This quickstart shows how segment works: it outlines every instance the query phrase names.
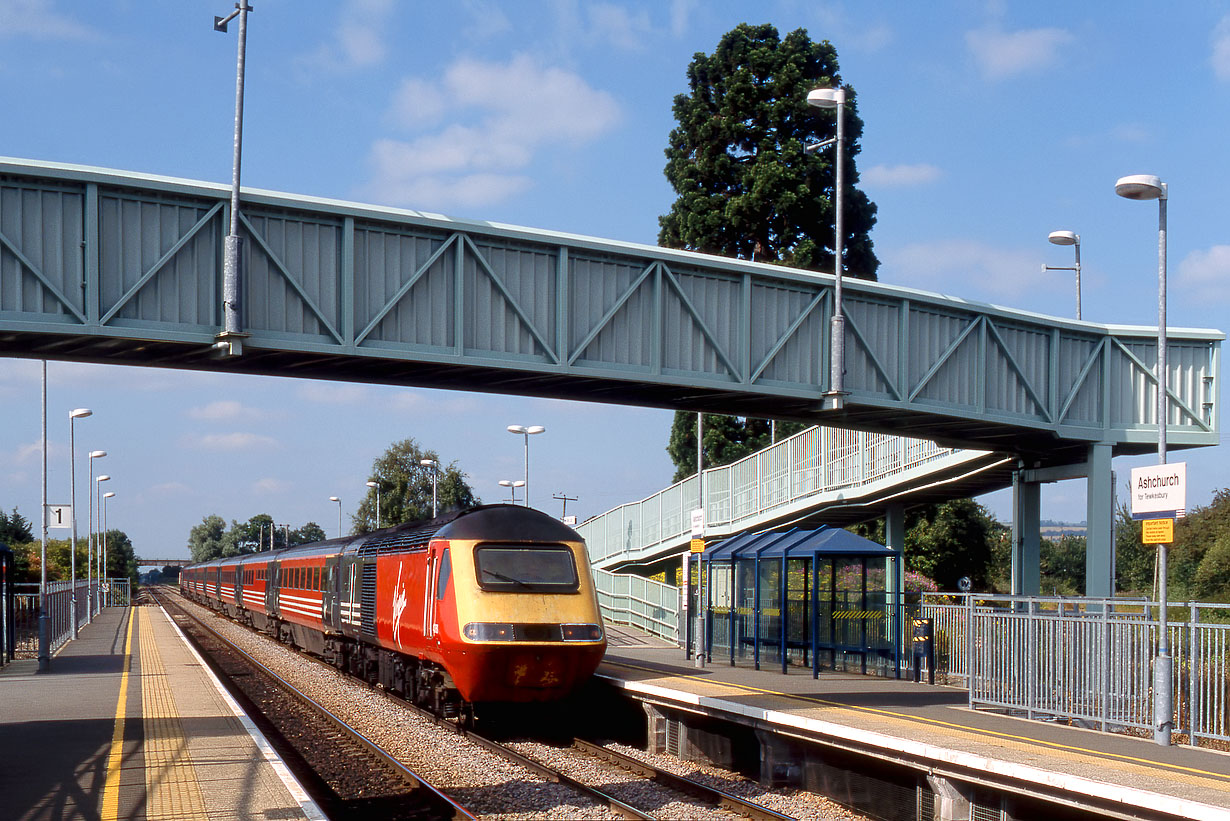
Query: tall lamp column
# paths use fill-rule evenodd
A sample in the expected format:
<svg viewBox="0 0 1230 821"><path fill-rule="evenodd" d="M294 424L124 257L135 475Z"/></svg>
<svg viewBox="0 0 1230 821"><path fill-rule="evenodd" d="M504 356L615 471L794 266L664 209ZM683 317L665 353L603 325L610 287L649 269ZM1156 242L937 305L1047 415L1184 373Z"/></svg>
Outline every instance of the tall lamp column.
<svg viewBox="0 0 1230 821"><path fill-rule="evenodd" d="M511 433L518 434L524 436L525 446L525 477L523 483L525 487L525 506L530 507L529 496L529 435L542 434L546 430L544 426L536 425L531 426L511 425L506 428Z"/></svg>
<svg viewBox="0 0 1230 821"><path fill-rule="evenodd" d="M1167 425L1168 395L1166 294L1167 254L1167 214L1168 186L1155 175L1128 175L1116 181L1115 190L1118 195L1133 200L1158 200L1159 209L1158 250L1158 320L1157 383L1158 463L1164 465L1167 461ZM1158 544L1159 608L1158 646L1153 673L1154 709L1154 740L1158 745L1170 746L1173 723L1173 661L1171 656L1168 621L1167 550L1165 544Z"/></svg>
<svg viewBox="0 0 1230 821"><path fill-rule="evenodd" d="M96 538L95 542L96 558L96 566L98 569L96 576L96 585L94 589L94 606L97 611L101 612L101 580L102 582L101 545L100 540ZM100 497L102 482L108 481L112 478L108 475L100 475L95 481L95 497L97 502L96 507L101 528L102 508L102 502Z"/></svg>
<svg viewBox="0 0 1230 821"><path fill-rule="evenodd" d="M1075 256L1074 266L1053 266L1043 265L1043 271L1058 270L1070 270L1075 272L1076 298L1076 317L1079 321L1082 317L1081 294L1081 287L1080 236L1074 232L1065 230L1052 231L1048 236L1048 241L1054 245L1063 246L1074 246Z"/></svg>
<svg viewBox="0 0 1230 821"><path fill-rule="evenodd" d="M833 316L831 321L830 348L830 389L825 396L825 408L839 411L844 405L844 336L843 279L843 264L844 160L844 106L846 102L846 94L843 88L821 88L810 91L806 101L815 108L836 108L836 163L834 205L835 210L834 265L835 280Z"/></svg>
<svg viewBox="0 0 1230 821"><path fill-rule="evenodd" d="M100 572L100 580L105 580L107 577L107 516L108 500L117 494L114 492L109 491L103 494L103 514L102 537L102 569Z"/></svg>
<svg viewBox="0 0 1230 821"><path fill-rule="evenodd" d="M366 486L373 489L375 500L375 529L381 529L380 504L380 500L379 483L376 481L367 481Z"/></svg>
<svg viewBox="0 0 1230 821"><path fill-rule="evenodd" d="M87 623L91 621L95 610L96 597L93 593L94 589L93 572L95 549L95 508L94 501L96 497L93 470L93 459L105 457L107 453L102 450L95 450L88 453L89 485L90 493L88 503L88 516L89 520L87 538L87 607Z"/></svg>
<svg viewBox="0 0 1230 821"><path fill-rule="evenodd" d="M430 468L432 472L432 515L433 519L437 517L438 513L438 481L439 465L438 460L432 459L423 459L419 461L422 466Z"/></svg>
<svg viewBox="0 0 1230 821"><path fill-rule="evenodd" d="M75 639L78 635L76 557L76 537L75 472L75 420L79 418L85 418L92 415L92 410L84 408L79 408L71 411L69 415L70 421L70 506L71 510L70 567L71 590L70 603L70 616L72 623L72 634Z"/></svg>
<svg viewBox="0 0 1230 821"><path fill-rule="evenodd" d="M336 496L330 496L329 500L338 504L338 538L341 538L342 534L342 510L341 499Z"/></svg>

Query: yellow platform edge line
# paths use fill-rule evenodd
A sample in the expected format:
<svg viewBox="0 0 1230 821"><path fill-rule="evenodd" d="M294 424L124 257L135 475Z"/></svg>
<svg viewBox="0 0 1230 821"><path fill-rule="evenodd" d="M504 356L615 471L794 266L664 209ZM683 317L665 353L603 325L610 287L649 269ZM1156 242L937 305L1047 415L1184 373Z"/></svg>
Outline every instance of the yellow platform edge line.
<svg viewBox="0 0 1230 821"><path fill-rule="evenodd" d="M123 668L117 701L111 745L108 756L101 811L101 821L118 821L120 776L123 757L123 748L127 694L131 663L132 638L135 621L135 608L130 607L124 652Z"/></svg>
<svg viewBox="0 0 1230 821"><path fill-rule="evenodd" d="M1095 758L1112 759L1211 778L1215 780L1230 782L1230 775L1223 773L1116 753L1102 751L998 731L974 728L959 724L877 708L845 704L816 697L782 692L740 684L702 679L692 675L671 673L659 669L621 662L603 660L603 664L654 673L666 677L676 676L736 690L801 700L827 706L868 713L995 737L1087 755Z"/></svg>

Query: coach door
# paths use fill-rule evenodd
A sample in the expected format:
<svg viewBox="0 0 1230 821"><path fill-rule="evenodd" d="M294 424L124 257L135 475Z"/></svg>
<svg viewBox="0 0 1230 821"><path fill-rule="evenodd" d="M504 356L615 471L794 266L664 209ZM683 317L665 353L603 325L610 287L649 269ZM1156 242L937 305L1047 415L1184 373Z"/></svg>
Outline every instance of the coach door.
<svg viewBox="0 0 1230 821"><path fill-rule="evenodd" d="M429 548L429 557L425 584L424 609L424 637L437 636L439 631L438 618L438 604L445 594L451 571L451 563L449 550L445 543L432 543Z"/></svg>

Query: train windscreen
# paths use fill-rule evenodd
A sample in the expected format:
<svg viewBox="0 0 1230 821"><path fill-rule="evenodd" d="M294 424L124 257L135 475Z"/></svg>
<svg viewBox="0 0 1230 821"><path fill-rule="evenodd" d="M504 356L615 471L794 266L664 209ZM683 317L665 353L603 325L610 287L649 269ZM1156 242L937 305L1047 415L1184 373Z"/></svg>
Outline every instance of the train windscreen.
<svg viewBox="0 0 1230 821"><path fill-rule="evenodd" d="M573 553L567 547L530 547L518 545L484 544L475 549L476 574L480 587L485 590L516 592L575 592L580 588Z"/></svg>

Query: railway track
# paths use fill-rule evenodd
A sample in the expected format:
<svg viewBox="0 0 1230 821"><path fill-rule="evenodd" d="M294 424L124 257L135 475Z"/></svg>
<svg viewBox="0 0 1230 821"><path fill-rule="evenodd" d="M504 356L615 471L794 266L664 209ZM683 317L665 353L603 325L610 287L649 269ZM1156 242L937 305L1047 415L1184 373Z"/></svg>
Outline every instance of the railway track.
<svg viewBox="0 0 1230 821"><path fill-rule="evenodd" d="M347 677L350 687L361 687L364 696L391 708L404 717L382 723L395 725L400 735L414 735L407 713L419 717L438 734L424 754L434 766L450 771L450 775L435 774L431 782L466 803L467 810L450 810L454 817L507 816L581 818L723 818L788 819L794 817L669 772L591 742L575 740L570 747L530 741L501 742L458 727L392 694ZM334 679L342 677L332 666L293 650L176 595L172 597L185 615L191 610L208 615L191 617L220 642L235 645L204 624L205 619L228 627L247 647L292 655L295 672L315 670ZM413 753L389 751L387 743L373 738L381 733L351 726L368 723L355 699L342 699L343 708L328 709L305 695L295 695L295 700L306 699L331 716L337 732L364 738L357 744L386 762L381 766L402 768L405 760L418 771L423 769ZM515 772L497 789L488 788L499 784L498 766L489 762L493 755L514 765L518 772L528 770L543 781L534 782ZM481 784L450 785L450 780L460 770L490 774ZM456 760L468 754L462 739L488 756L487 764L475 759ZM852 815L812 815L807 817L848 818ZM280 686L299 692L289 681ZM336 714L346 710L349 723ZM372 815L370 809L366 818L399 816Z"/></svg>
<svg viewBox="0 0 1230 821"><path fill-rule="evenodd" d="M267 726L262 727L332 821L378 817L392 819L474 819L473 814L406 766L343 719L244 651L170 596L157 594L150 596L172 617L231 690L263 717Z"/></svg>

